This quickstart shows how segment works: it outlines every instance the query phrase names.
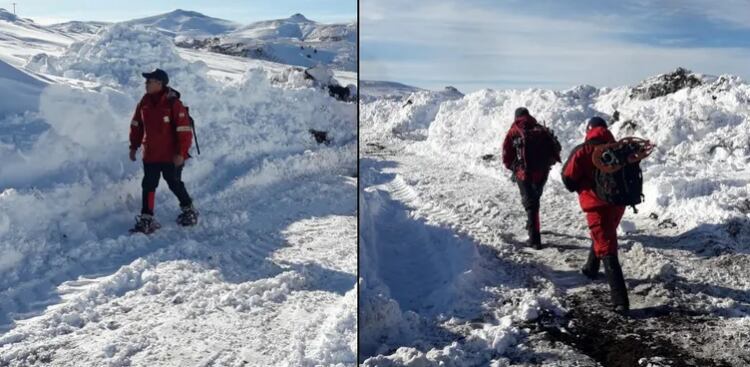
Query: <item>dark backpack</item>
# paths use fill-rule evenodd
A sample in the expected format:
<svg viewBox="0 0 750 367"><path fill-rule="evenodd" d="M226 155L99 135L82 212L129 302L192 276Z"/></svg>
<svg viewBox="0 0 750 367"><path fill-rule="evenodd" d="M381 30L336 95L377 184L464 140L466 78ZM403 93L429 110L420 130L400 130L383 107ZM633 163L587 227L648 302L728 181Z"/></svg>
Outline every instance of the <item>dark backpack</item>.
<svg viewBox="0 0 750 367"><path fill-rule="evenodd" d="M595 167L594 176L594 190L598 198L610 204L625 206L631 206L636 214L637 212L636 205L641 203L644 197L643 192L643 178L640 162L630 163L619 170L612 173L605 173ZM600 142L592 140L590 144L600 144Z"/></svg>
<svg viewBox="0 0 750 367"><path fill-rule="evenodd" d="M514 168L523 170L527 172L545 170L549 168L559 156L561 148L559 141L551 130L544 126L535 123L531 128L516 128L517 133L512 142L516 152Z"/></svg>
<svg viewBox="0 0 750 367"><path fill-rule="evenodd" d="M196 133L194 120L190 114L188 105L183 107L185 107L185 111L189 120L193 135L196 146L196 150L198 155L200 155L200 151L199 147ZM179 91L170 88L174 94L170 93L168 94L167 99L170 104L170 110L172 110L176 101L180 99L181 95ZM173 121L172 124L177 123Z"/></svg>

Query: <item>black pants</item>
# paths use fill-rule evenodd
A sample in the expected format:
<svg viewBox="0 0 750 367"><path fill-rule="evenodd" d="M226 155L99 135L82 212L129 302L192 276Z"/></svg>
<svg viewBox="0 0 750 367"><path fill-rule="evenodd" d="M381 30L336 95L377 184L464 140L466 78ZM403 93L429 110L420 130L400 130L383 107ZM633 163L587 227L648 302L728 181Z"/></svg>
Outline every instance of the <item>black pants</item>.
<svg viewBox="0 0 750 367"><path fill-rule="evenodd" d="M527 224L526 226L529 234L530 242L538 244L540 243L540 222L539 218L540 200L543 193L544 186L547 180L547 175L540 182L536 183L529 181L517 181L518 186L522 197L522 205L523 205L527 215Z"/></svg>
<svg viewBox="0 0 750 367"><path fill-rule="evenodd" d="M143 194L142 195L142 214L148 214L153 215L154 211L154 206L155 192L160 180L160 175L164 178L167 183L169 188L175 195L178 199L181 207L186 207L192 205L192 201L181 179L182 170L184 166L176 167L171 163L144 163L144 177L142 181Z"/></svg>

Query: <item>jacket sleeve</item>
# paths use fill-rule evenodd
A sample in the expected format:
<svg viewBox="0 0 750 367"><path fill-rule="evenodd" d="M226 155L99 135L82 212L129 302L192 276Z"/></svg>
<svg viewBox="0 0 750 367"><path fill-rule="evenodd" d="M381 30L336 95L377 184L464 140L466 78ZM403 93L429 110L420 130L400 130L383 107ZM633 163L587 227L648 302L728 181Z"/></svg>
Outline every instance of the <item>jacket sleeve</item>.
<svg viewBox="0 0 750 367"><path fill-rule="evenodd" d="M562 170L562 182L568 191L573 192L578 190L580 180L583 173L582 161L586 155L582 145L575 147L568 159L565 163Z"/></svg>
<svg viewBox="0 0 750 367"><path fill-rule="evenodd" d="M177 154L181 155L184 159L188 159L188 153L193 139L192 128L188 116L187 110L180 100L175 100L172 111L172 118L175 122L177 149L176 155Z"/></svg>
<svg viewBox="0 0 750 367"><path fill-rule="evenodd" d="M141 113L141 103L139 102L137 106L133 116L131 120L130 129L129 139L130 143L130 149L138 149L141 145L144 133L144 124L142 120Z"/></svg>
<svg viewBox="0 0 750 367"><path fill-rule="evenodd" d="M506 135L503 144L503 148L502 157L504 166L508 169L513 169L513 164L515 160L516 156L516 150L513 144L513 131L511 128Z"/></svg>

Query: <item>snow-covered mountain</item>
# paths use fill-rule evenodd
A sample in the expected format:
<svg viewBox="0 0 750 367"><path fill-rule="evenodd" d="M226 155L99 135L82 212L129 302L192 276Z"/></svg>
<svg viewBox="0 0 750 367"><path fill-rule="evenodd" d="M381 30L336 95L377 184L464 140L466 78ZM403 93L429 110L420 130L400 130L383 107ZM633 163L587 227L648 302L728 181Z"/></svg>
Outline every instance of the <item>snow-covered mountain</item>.
<svg viewBox="0 0 750 367"><path fill-rule="evenodd" d="M749 360L747 339L735 337L750 332L750 196L750 84L733 75L709 76L678 69L634 85L611 88L579 86L566 90L482 90L460 96L431 91L403 92L403 86L377 92L384 97L362 99L360 114L361 187L360 198L360 287L360 344L364 366L477 365L679 365L684 364L745 366ZM628 285L634 321L624 320L608 311L606 283L587 281L579 272L591 242L575 193L569 193L560 182L560 164L554 166L542 199L541 221L544 250L533 250L525 246L525 217L516 185L500 162L502 141L518 106L526 106L537 119L552 129L562 143L564 156L585 137L585 120L593 115L606 118L615 137L639 136L656 143L655 153L642 162L645 200L635 213L628 209L620 228L620 257Z"/></svg>
<svg viewBox="0 0 750 367"><path fill-rule="evenodd" d="M283 19L256 22L245 26L231 21L207 16L197 12L178 9L168 13L122 22L131 27L151 27L171 38L179 47L197 49L290 65L309 67L322 64L332 68L351 72L356 71L357 60L356 43L356 23L344 24L323 24L312 21L299 14ZM0 45L4 50L0 54L0 59L18 66L23 65L31 57L40 52L51 55L57 55L74 42L83 41L112 25L111 23L91 21L74 21L46 26L37 24L29 19L19 18L4 9L0 9Z"/></svg>
<svg viewBox="0 0 750 367"><path fill-rule="evenodd" d="M104 25L101 30L78 24L48 28L4 14L0 24L0 173L0 366L56 365L63 366L142 366L247 365L280 366L353 365L356 358L356 159L357 105L340 101L305 76L305 71L289 65L176 47L173 38L154 28L124 24ZM183 229L173 222L180 209L163 183L156 192L156 217L163 227L151 236L127 234L140 207L142 165L127 158L128 134L133 111L143 93L142 72L159 67L169 72L170 86L180 91L195 123L202 154L192 152L182 175L201 215L197 227ZM356 82L356 73L333 71L333 75L344 83ZM311 131L326 132L325 144L318 142ZM82 30L74 36L65 35L65 31Z"/></svg>
<svg viewBox="0 0 750 367"><path fill-rule="evenodd" d="M76 38L55 29L36 24L31 19L21 18L6 10L0 7L0 59L14 65L21 65L25 63L27 58L39 52L44 52L52 54L59 54L69 45L74 42Z"/></svg>
<svg viewBox="0 0 750 367"><path fill-rule="evenodd" d="M125 24L134 26L137 25L153 27L172 36L181 36L202 37L228 33L236 29L242 25L231 21L210 17L200 13L193 11L178 9L171 12L166 13L144 18L136 19L124 22Z"/></svg>
<svg viewBox="0 0 750 367"><path fill-rule="evenodd" d="M284 19L273 20L256 22L240 28L230 34L235 39L241 40L245 39L274 40L284 38L302 40L316 28L316 23L308 19L303 15L298 13Z"/></svg>
<svg viewBox="0 0 750 367"><path fill-rule="evenodd" d="M46 26L46 28L54 30L74 38L78 41L81 41L94 35L112 24L108 22L86 21L68 21L70 22L59 23Z"/></svg>
<svg viewBox="0 0 750 367"><path fill-rule="evenodd" d="M240 28L234 31L208 38L178 37L178 46L184 47L208 49L216 52L309 67L322 63L336 69L351 71L356 70L356 23L344 24L321 24L308 19L301 14L295 14L288 18L257 22Z"/></svg>
<svg viewBox="0 0 750 367"><path fill-rule="evenodd" d="M257 22L240 28L232 32L227 36L231 39L236 40L258 39L263 40L294 39L300 41L316 42L335 41L340 41L345 40L351 42L356 42L356 28L355 24L321 24L308 19L304 15L297 13L288 18Z"/></svg>
<svg viewBox="0 0 750 367"><path fill-rule="evenodd" d="M360 80L360 93L363 98L377 98L394 97L401 98L410 94L424 90L421 88L415 87L396 82L384 81Z"/></svg>

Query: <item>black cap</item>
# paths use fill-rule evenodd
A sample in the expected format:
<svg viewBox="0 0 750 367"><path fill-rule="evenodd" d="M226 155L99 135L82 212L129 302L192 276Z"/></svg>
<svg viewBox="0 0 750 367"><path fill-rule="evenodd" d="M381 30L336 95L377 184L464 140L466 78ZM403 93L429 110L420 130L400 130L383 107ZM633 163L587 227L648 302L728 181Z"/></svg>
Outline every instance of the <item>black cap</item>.
<svg viewBox="0 0 750 367"><path fill-rule="evenodd" d="M158 68L154 70L154 71L146 73L142 73L142 76L148 79L153 79L161 81L163 85L167 85L169 81L169 80L168 76L166 72Z"/></svg>
<svg viewBox="0 0 750 367"><path fill-rule="evenodd" d="M520 107L516 109L514 114L516 119L517 118L523 116L528 116L530 115L528 109L524 107Z"/></svg>
<svg viewBox="0 0 750 367"><path fill-rule="evenodd" d="M587 129L590 129L596 127L607 127L607 123L606 122L603 118L596 116L592 117L587 120Z"/></svg>

